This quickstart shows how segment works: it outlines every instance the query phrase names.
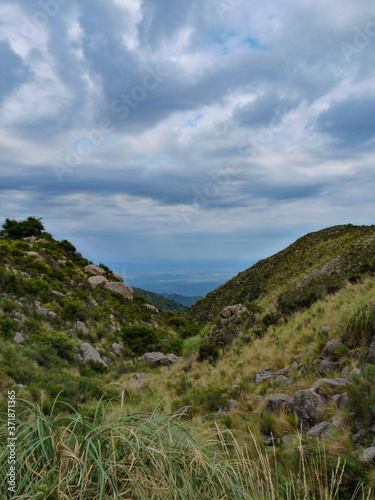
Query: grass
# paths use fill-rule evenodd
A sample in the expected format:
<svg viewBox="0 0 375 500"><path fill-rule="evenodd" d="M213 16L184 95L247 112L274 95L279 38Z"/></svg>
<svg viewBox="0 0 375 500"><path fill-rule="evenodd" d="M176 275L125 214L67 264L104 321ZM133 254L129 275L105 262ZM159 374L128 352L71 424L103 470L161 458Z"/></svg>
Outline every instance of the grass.
<svg viewBox="0 0 375 500"><path fill-rule="evenodd" d="M58 413L58 409L65 409L56 399L50 414L45 415L39 405L32 405L26 402L19 402L18 411L17 433L16 492L12 499L109 499L181 499L286 500L308 499L335 500L340 498L340 486L346 465L339 460L332 472L328 472L323 452L313 460L305 459L301 436L297 435L298 443L298 470L292 470L284 477L278 470L278 459L276 453L269 453L261 448L252 434L253 446L256 451L256 458L250 458L249 448L240 444L229 430L193 426L191 421L181 419L177 414L155 411L151 413L138 412L131 415L122 408L113 408L110 403L99 402L91 417L83 417L78 412ZM1 429L0 488L6 492L8 461L6 415Z"/></svg>

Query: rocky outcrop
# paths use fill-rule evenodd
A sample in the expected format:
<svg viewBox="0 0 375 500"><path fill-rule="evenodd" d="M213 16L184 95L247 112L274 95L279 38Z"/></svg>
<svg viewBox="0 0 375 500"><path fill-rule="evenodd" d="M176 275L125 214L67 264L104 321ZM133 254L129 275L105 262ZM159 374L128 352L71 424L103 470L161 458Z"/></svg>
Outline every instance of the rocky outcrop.
<svg viewBox="0 0 375 500"><path fill-rule="evenodd" d="M125 281L124 280L121 275L117 273L113 273L113 277L118 281L121 282Z"/></svg>
<svg viewBox="0 0 375 500"><path fill-rule="evenodd" d="M319 367L319 372L323 375L327 375L333 370L336 368L336 362L330 359L324 359L321 363Z"/></svg>
<svg viewBox="0 0 375 500"><path fill-rule="evenodd" d="M84 268L84 272L88 274L91 274L99 276L105 276L106 272L104 269L98 266L91 264L89 265L88 265Z"/></svg>
<svg viewBox="0 0 375 500"><path fill-rule="evenodd" d="M231 305L227 306L220 312L220 316L225 319L227 319L231 317L243 314L249 314L249 310L244 306L241 304L237 304L235 305Z"/></svg>
<svg viewBox="0 0 375 500"><path fill-rule="evenodd" d="M266 367L256 374L256 378L255 381L257 384L265 380L270 379L276 379L281 376L285 378L284 382L290 380L285 376L286 372L287 374L292 367L291 365L276 371L272 371L272 367Z"/></svg>
<svg viewBox="0 0 375 500"><path fill-rule="evenodd" d="M93 286L100 286L107 282L107 280L105 277L101 276L92 276L88 278L88 282Z"/></svg>
<svg viewBox="0 0 375 500"><path fill-rule="evenodd" d="M23 343L25 339L24 339L23 335L19 332L17 332L14 337L14 341L19 344Z"/></svg>
<svg viewBox="0 0 375 500"><path fill-rule="evenodd" d="M344 378L337 378L333 379L329 378L325 378L319 379L311 386L311 389L319 394L325 395L330 392L333 393L338 393L345 392L350 384L349 380Z"/></svg>
<svg viewBox="0 0 375 500"><path fill-rule="evenodd" d="M338 339L333 339L328 342L319 356L319 358L324 360L327 359L334 361L337 361L337 354L336 354L339 348L345 345Z"/></svg>
<svg viewBox="0 0 375 500"><path fill-rule="evenodd" d="M105 288L112 291L117 293L128 299L132 300L133 298L133 290L131 286L124 284L126 283L116 282L107 282L104 284L104 288Z"/></svg>
<svg viewBox="0 0 375 500"><path fill-rule="evenodd" d="M105 366L109 366L105 362L101 357L98 351L92 346L88 343L82 343L80 347L80 350L82 355L83 361L90 361L90 360L99 362L105 365Z"/></svg>
<svg viewBox="0 0 375 500"><path fill-rule="evenodd" d="M157 314L159 314L159 310L154 306L150 304L145 304L145 307L150 310Z"/></svg>
<svg viewBox="0 0 375 500"><path fill-rule="evenodd" d="M152 366L169 366L174 363L180 360L181 358L173 354L168 354L166 355L162 353L158 352L152 352L150 353L145 353L141 359Z"/></svg>
<svg viewBox="0 0 375 500"><path fill-rule="evenodd" d="M312 427L306 434L307 437L319 438L322 439L327 438L330 434L336 430L336 427L331 423L327 421L324 421Z"/></svg>
<svg viewBox="0 0 375 500"><path fill-rule="evenodd" d="M294 407L296 414L298 418L298 424L300 429L307 431L316 424L317 420L320 415L320 411L322 407L326 405L327 401L322 395L318 394L311 388L310 389L302 390L296 392L294 398Z"/></svg>
<svg viewBox="0 0 375 500"><path fill-rule="evenodd" d="M80 321L77 321L74 326L75 329L85 334L89 333L87 327L85 323Z"/></svg>
<svg viewBox="0 0 375 500"><path fill-rule="evenodd" d="M266 408L266 412L271 413L292 412L294 409L294 398L285 394L277 394L273 396L268 400Z"/></svg>
<svg viewBox="0 0 375 500"><path fill-rule="evenodd" d="M120 356L121 355L123 351L123 347L118 343L113 343L111 347L113 352L118 356Z"/></svg>

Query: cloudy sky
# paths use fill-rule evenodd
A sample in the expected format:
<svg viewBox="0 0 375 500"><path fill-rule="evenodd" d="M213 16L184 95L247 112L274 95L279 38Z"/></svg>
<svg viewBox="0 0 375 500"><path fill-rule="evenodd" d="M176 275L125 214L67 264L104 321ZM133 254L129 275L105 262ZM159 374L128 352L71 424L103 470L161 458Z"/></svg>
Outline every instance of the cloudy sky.
<svg viewBox="0 0 375 500"><path fill-rule="evenodd" d="M342 223L367 224L374 223L375 67L375 1L317 0L122 0L0 0L0 215L20 220L32 214L43 218L46 229L59 239L67 238L94 263L104 262L123 274L128 283L155 291L203 294L261 258L271 255L307 232Z"/></svg>

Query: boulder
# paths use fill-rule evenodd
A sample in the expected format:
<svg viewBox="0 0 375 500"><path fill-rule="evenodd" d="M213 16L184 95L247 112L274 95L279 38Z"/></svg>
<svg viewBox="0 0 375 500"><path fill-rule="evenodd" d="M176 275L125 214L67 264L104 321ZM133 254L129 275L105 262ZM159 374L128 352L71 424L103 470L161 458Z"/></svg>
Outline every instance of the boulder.
<svg viewBox="0 0 375 500"><path fill-rule="evenodd" d="M133 298L133 290L131 286L124 284L126 283L116 282L106 282L104 286L107 289L122 295L123 296L128 299L132 300Z"/></svg>
<svg viewBox="0 0 375 500"><path fill-rule="evenodd" d="M83 361L87 361L91 360L100 362L106 366L108 366L103 360L97 350L92 346L88 343L82 343L80 347L80 348L82 355Z"/></svg>
<svg viewBox="0 0 375 500"><path fill-rule="evenodd" d="M373 462L375 458L375 446L371 446L371 447L365 449L362 454L361 456L361 460L364 462L369 463Z"/></svg>
<svg viewBox="0 0 375 500"><path fill-rule="evenodd" d="M118 356L120 356L121 355L123 351L123 347L118 343L113 343L111 347L113 352Z"/></svg>
<svg viewBox="0 0 375 500"><path fill-rule="evenodd" d="M327 359L323 359L323 360L320 365L318 371L323 375L328 375L331 371L335 369L336 365L336 362L328 358Z"/></svg>
<svg viewBox="0 0 375 500"><path fill-rule="evenodd" d="M345 392L347 388L350 383L348 379L342 378L333 379L329 378L325 378L321 379L318 379L311 387L312 390L320 394L326 394L327 390L331 390L336 393Z"/></svg>
<svg viewBox="0 0 375 500"><path fill-rule="evenodd" d="M165 355L165 354L158 352L152 352L150 353L145 353L141 359L149 364L153 366L169 366L174 363L181 359L173 354L171 354Z"/></svg>
<svg viewBox="0 0 375 500"><path fill-rule="evenodd" d="M92 276L88 278L88 282L93 286L99 286L105 284L103 283L107 283L107 279L105 277L101 276Z"/></svg>
<svg viewBox="0 0 375 500"><path fill-rule="evenodd" d="M220 316L223 318L228 318L232 316L249 312L247 308L241 304L237 304L235 305L231 305L227 306L220 312Z"/></svg>
<svg viewBox="0 0 375 500"><path fill-rule="evenodd" d="M312 427L306 434L307 437L310 437L323 439L329 436L329 434L333 432L336 428L333 424L327 421L324 421Z"/></svg>
<svg viewBox="0 0 375 500"><path fill-rule="evenodd" d="M325 360L323 359L337 360L337 356L336 356L335 352L338 347L343 345L343 343L338 339L333 339L328 342L319 356L319 358Z"/></svg>
<svg viewBox="0 0 375 500"><path fill-rule="evenodd" d="M36 242L36 238L35 236L31 236L29 237L23 238L24 241L32 244Z"/></svg>
<svg viewBox="0 0 375 500"><path fill-rule="evenodd" d="M273 396L268 400L266 408L266 412L271 413L292 412L294 409L294 398L290 396L280 393L282 394L277 394Z"/></svg>
<svg viewBox="0 0 375 500"><path fill-rule="evenodd" d="M123 277L119 274L117 273L113 273L113 277L119 281L119 282L123 282L124 281Z"/></svg>
<svg viewBox="0 0 375 500"><path fill-rule="evenodd" d="M14 341L19 344L23 343L24 342L24 338L22 334L19 332L17 332L14 337Z"/></svg>
<svg viewBox="0 0 375 500"><path fill-rule="evenodd" d="M255 382L258 383L268 379L276 379L280 376L285 376L286 373L291 369L291 365L276 371L272 371L271 367L267 367L263 369L259 372L257 373Z"/></svg>
<svg viewBox="0 0 375 500"><path fill-rule="evenodd" d="M349 399L347 393L344 393L340 394L334 394L331 399L332 403L334 403L340 408L346 408L348 407Z"/></svg>
<svg viewBox="0 0 375 500"><path fill-rule="evenodd" d="M75 329L85 334L89 333L87 327L85 323L80 321L77 321L74 326Z"/></svg>
<svg viewBox="0 0 375 500"><path fill-rule="evenodd" d="M322 395L318 394L311 388L310 389L302 390L296 392L294 398L294 409L297 415L298 419L299 427L304 431L308 430L315 425L316 421L320 414L320 410L326 403L326 399Z"/></svg>
<svg viewBox="0 0 375 500"><path fill-rule="evenodd" d="M145 307L154 312L157 314L159 313L159 310L154 306L150 304L145 304Z"/></svg>
<svg viewBox="0 0 375 500"><path fill-rule="evenodd" d="M26 256L27 255L31 257L39 257L39 254L37 252L33 251L28 251L30 252L26 252Z"/></svg>
<svg viewBox="0 0 375 500"><path fill-rule="evenodd" d="M88 265L84 268L84 272L88 274L93 274L99 276L104 276L106 273L106 271L102 268L98 266L91 264L89 265Z"/></svg>

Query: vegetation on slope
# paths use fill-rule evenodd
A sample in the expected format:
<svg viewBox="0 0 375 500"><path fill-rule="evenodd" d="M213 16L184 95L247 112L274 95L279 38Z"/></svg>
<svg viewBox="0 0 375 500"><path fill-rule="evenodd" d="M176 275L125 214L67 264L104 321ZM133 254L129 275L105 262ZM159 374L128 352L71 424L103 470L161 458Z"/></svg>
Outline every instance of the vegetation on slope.
<svg viewBox="0 0 375 500"><path fill-rule="evenodd" d="M212 292L194 304L186 313L187 317L203 324L212 321L225 306L239 303L254 307L265 308L273 304L276 313L284 315L299 308L307 307L315 301L329 293L339 290L347 280L355 281L365 272L375 271L375 226L355 226L350 224L328 228L317 232L307 234L282 251L266 259L262 260Z"/></svg>
<svg viewBox="0 0 375 500"><path fill-rule="evenodd" d="M183 305L168 297L144 290L139 288L133 287L135 294L140 296L144 298L148 302L158 308L178 313L184 312L187 308Z"/></svg>

